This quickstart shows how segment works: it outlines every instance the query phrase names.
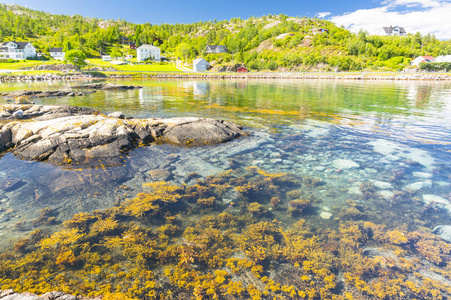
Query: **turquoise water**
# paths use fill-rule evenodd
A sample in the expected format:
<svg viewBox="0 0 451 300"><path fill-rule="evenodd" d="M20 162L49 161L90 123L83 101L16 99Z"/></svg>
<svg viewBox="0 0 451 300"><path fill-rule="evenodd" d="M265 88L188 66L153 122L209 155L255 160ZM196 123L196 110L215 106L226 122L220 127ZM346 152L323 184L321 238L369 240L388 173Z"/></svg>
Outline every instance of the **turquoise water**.
<svg viewBox="0 0 451 300"><path fill-rule="evenodd" d="M250 282L260 291L263 299L305 298L310 288L315 291L314 299L336 296L375 299L437 299L437 295L450 296L451 185L451 84L442 82L342 81L284 81L267 80L243 81L129 80L114 83L142 85L140 90L99 92L82 97L34 99L37 104L87 106L106 113L117 111L136 118L193 116L225 119L241 124L251 135L219 145L187 148L168 145L151 145L137 148L122 157L123 165L113 167L101 161L84 168L54 166L47 163L20 160L5 152L0 160L0 247L10 249L6 254L0 253L0 288L11 288L41 293L56 289L91 296L120 291L139 299L168 299L220 295L219 299L246 299L256 295ZM31 83L3 83L0 92L28 89L64 89L81 83ZM167 196L164 184L145 185L157 181L165 181L179 187L172 192L179 201L169 204L160 201L159 194ZM141 211L150 203L158 205L145 212ZM247 290L240 291L236 283L240 281ZM234 271L233 264L247 262ZM135 195L153 188L153 193ZM73 217L80 212L92 213ZM31 232L26 239L17 240Z"/></svg>
<svg viewBox="0 0 451 300"><path fill-rule="evenodd" d="M425 82L311 81L209 81L131 80L114 82L121 84L143 85L143 89L122 92L102 91L83 97L70 97L35 99L36 104L85 106L96 108L106 113L118 110L136 118L194 116L226 119L242 124L253 135L223 145L201 148L182 148L166 145L144 147L132 151L124 159L124 166L104 169L71 170L42 163L17 160L10 154L4 155L0 162L0 179L14 178L19 182L14 189L0 192L0 234L4 235L3 243L32 229L20 223L37 217L39 209L50 207L57 210L60 219L65 220L75 213L110 207L124 196L130 197L141 191L143 182L152 181L149 171L167 164L167 155L174 153L181 155L178 162L166 168L171 174L168 179L177 184L190 183L188 173L197 172L202 178L235 167L256 166L270 172L289 172L301 177L313 177L322 180L321 188L310 192L322 201L316 206L316 214L309 216L314 222L325 223L319 216L323 212L332 213L333 208L341 205L348 200L364 201L360 185L366 182L376 183L375 191L380 197L373 203L383 211L397 209L403 211L403 218L393 218L393 222L409 221L427 205L437 206L437 214L425 222L429 228L449 222L451 191L450 185L451 167L451 87L449 83ZM3 83L1 91L29 89L63 89L80 83L51 83ZM395 201L406 194L419 200L408 205Z"/></svg>

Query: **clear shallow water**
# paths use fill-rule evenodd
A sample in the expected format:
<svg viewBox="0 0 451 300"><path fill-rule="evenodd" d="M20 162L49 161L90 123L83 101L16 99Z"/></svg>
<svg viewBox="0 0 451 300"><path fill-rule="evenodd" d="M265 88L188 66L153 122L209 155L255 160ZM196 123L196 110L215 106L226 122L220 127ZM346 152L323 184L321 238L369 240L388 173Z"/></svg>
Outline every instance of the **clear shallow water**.
<svg viewBox="0 0 451 300"><path fill-rule="evenodd" d="M37 217L41 208L50 207L57 210L61 221L70 218L74 213L110 207L125 196L129 198L142 190L142 183L152 181L148 171L166 167L172 174L167 178L177 184L194 183L187 174L195 172L204 177L235 167L257 166L269 172L289 172L301 177L313 177L321 180L321 187L310 192L321 200L311 218L317 222L324 222L318 215L350 200L363 201L360 185L365 182L381 181L375 189L380 198L373 204L383 210L393 206L396 192L407 192L418 199L417 203L397 208L405 211L405 221L409 221L409 213L419 212L429 201L424 195L437 196L440 220L430 219L426 224L431 227L449 223L451 160L451 85L447 83L424 82L294 81L186 81L162 80L131 80L114 82L121 84L143 85L144 89L121 92L99 92L83 97L69 97L36 99L36 104L55 104L94 107L106 113L119 110L136 118L191 116L221 118L242 124L254 135L227 144L204 148L180 148L167 145L139 148L129 153L122 167L82 170L69 170L43 163L18 160L8 153L0 161L0 176L3 180L13 178L21 181L15 189L0 192L0 232L3 236L1 244L7 244L9 239L33 229L20 223ZM1 85L1 92L26 89L63 89L80 83L59 83L9 83ZM172 166L168 167L167 156L172 153L180 154L180 159Z"/></svg>
<svg viewBox="0 0 451 300"><path fill-rule="evenodd" d="M142 118L148 117L200 116L231 120L243 125L253 135L211 147L183 148L160 144L141 147L123 156L123 166L72 170L46 164L15 159L10 153L0 159L0 180L16 183L8 190L0 191L0 247L11 247L10 255L17 255L17 262L10 265L9 255L1 256L0 286L18 288L39 293L59 289L83 294L102 295L111 290L129 288L127 294L138 298L152 298L151 293L162 296L169 290L176 295L198 294L197 287L185 286L186 282L203 282L218 293L237 293L237 298L250 298L251 291L241 294L230 288L234 282L247 282L254 266L263 268L261 273L284 286L284 294L268 281L253 277L259 288L275 292L269 296L287 296L294 291L299 297L313 285L316 291L324 290L326 279L314 274L332 274L329 279L337 286L326 288L328 295L345 295L345 284L357 300L372 294L376 298L403 297L435 299L439 290L450 295L449 252L446 244L430 230L439 225L451 225L451 84L434 82L358 82L358 81L121 81L117 83L143 85L145 88L126 92L98 92L84 97L48 98L35 100L39 104L89 106L107 113L119 110L127 115ZM181 187L185 194L205 196L177 202L177 206L169 208L161 204L165 216L133 214L133 205L128 201L147 188L142 184L163 179ZM75 213L98 211L88 215L95 219L77 234L64 229L48 239L41 236L38 245L33 236L16 242L17 239L37 228L56 231L61 229L61 222L72 218ZM79 83L25 83L2 84L1 92L24 89L61 89ZM230 263L238 259L253 261L242 268L249 270L241 275L231 270ZM349 272L367 283L374 284L364 292L344 272ZM201 191L202 184L208 187L216 186L213 208L208 205L210 194ZM139 274L132 279L123 276L127 272L147 271L146 283ZM435 285L418 291L416 283L432 279ZM173 285L168 286L169 274L160 269L169 267L180 279L171 278ZM413 284L399 287L398 293L389 289L403 285L398 281L406 276ZM214 272L217 282L225 283L213 288L211 278L201 276ZM327 269L313 271L308 267L307 260ZM313 205L300 212L293 210L307 201ZM134 279L140 276L142 291L134 289ZM50 208L45 219L39 219L43 209ZM271 229L277 219L284 229ZM269 260L259 260L263 248ZM149 255L144 263L138 252ZM311 234L299 219L305 219ZM227 278L220 278L218 271L225 272ZM168 260L153 256L157 253ZM352 223L353 221L370 221L365 223ZM43 277L39 273L45 264ZM11 283L10 278L21 278Z"/></svg>

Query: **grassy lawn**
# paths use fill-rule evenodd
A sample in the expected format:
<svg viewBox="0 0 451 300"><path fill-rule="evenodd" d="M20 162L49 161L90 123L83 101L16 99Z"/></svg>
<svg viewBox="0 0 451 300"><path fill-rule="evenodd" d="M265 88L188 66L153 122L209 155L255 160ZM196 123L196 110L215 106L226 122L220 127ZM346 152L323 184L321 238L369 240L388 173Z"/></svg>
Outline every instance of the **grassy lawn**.
<svg viewBox="0 0 451 300"><path fill-rule="evenodd" d="M34 67L35 66L47 64L53 64L62 63L58 61L42 61L26 60L18 62L14 63L0 63L0 69L3 70L16 70Z"/></svg>
<svg viewBox="0 0 451 300"><path fill-rule="evenodd" d="M104 68L109 67L115 68L116 70L121 71L135 72L139 71L148 72L181 72L173 64L169 63L160 65L159 63L151 64L145 64L139 65L135 63L123 65L116 65L109 62L102 61L101 59L93 59L88 59L89 63L88 67L94 67L96 66Z"/></svg>

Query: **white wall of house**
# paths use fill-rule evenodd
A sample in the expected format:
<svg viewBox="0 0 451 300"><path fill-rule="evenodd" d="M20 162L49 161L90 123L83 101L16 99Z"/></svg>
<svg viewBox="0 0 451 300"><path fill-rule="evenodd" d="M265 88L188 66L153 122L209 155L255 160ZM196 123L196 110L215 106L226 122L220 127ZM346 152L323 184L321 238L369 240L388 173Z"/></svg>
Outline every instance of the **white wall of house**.
<svg viewBox="0 0 451 300"><path fill-rule="evenodd" d="M207 71L207 70L210 65L205 59L201 58L202 59L197 59L193 61L193 70L196 72L202 72Z"/></svg>
<svg viewBox="0 0 451 300"><path fill-rule="evenodd" d="M141 45L141 46L137 48L137 58L138 62L144 61L150 58L152 60L156 61L160 61L161 57L160 48L157 47L152 45Z"/></svg>
<svg viewBox="0 0 451 300"><path fill-rule="evenodd" d="M111 56L109 55L103 55L102 58L103 61L111 61Z"/></svg>
<svg viewBox="0 0 451 300"><path fill-rule="evenodd" d="M0 51L0 58L20 60L24 60L28 58L31 58L36 56L36 50L32 44L28 42L22 50L16 43L12 42L8 42L0 47L4 49Z"/></svg>
<svg viewBox="0 0 451 300"><path fill-rule="evenodd" d="M414 66L418 66L421 64L419 63L426 62L435 62L435 58L429 57L426 58L422 56L420 56L411 61L411 65Z"/></svg>
<svg viewBox="0 0 451 300"><path fill-rule="evenodd" d="M65 52L50 52L50 55L53 59L58 60L64 60L65 56Z"/></svg>

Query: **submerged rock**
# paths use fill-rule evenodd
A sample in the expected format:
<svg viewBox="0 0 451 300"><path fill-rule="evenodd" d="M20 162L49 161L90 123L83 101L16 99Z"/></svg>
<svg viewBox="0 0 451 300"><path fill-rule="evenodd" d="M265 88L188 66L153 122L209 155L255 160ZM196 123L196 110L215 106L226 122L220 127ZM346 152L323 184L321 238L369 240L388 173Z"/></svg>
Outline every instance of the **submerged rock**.
<svg viewBox="0 0 451 300"><path fill-rule="evenodd" d="M327 220L331 218L332 216L332 214L328 212L323 211L322 213L321 211L320 217L323 219L327 219Z"/></svg>
<svg viewBox="0 0 451 300"><path fill-rule="evenodd" d="M231 140L246 134L241 127L233 123L221 120L197 118L147 119L139 119L125 120L97 115L95 110L90 110L95 114L81 115L73 115L47 120L38 120L22 123L12 122L0 127L0 150L12 148L12 153L21 159L41 161L48 161L55 164L70 164L74 162L86 164L94 160L116 157L140 145L155 142L166 142L178 145L191 146L213 145ZM58 106L54 110L50 109L49 114L55 110L60 111ZM33 111L46 109L37 109L33 108L28 109Z"/></svg>
<svg viewBox="0 0 451 300"><path fill-rule="evenodd" d="M433 229L433 232L438 235L444 240L451 243L451 226L449 225L441 225L443 226L438 226Z"/></svg>
<svg viewBox="0 0 451 300"><path fill-rule="evenodd" d="M0 190L7 192L14 190L18 188L24 184L24 183L21 179L15 178L7 178L9 179L1 180L0 181Z"/></svg>
<svg viewBox="0 0 451 300"><path fill-rule="evenodd" d="M332 162L334 168L339 169L344 169L359 168L360 166L359 164L351 160L343 159L337 159Z"/></svg>
<svg viewBox="0 0 451 300"><path fill-rule="evenodd" d="M433 204L434 204L448 211L449 212L451 212L451 202L437 195L423 195L423 201L426 205Z"/></svg>
<svg viewBox="0 0 451 300"><path fill-rule="evenodd" d="M154 181L166 181L170 178L171 174L171 172L167 170L159 169L154 169L149 171L149 175L151 176Z"/></svg>
<svg viewBox="0 0 451 300"><path fill-rule="evenodd" d="M427 188L431 188L432 186L432 181L430 180L424 180L426 181L417 182L406 185L403 189L407 191L411 191L412 192Z"/></svg>
<svg viewBox="0 0 451 300"><path fill-rule="evenodd" d="M378 181L374 181L373 183L375 187L379 188L380 189L393 189L393 188L392 184L388 182Z"/></svg>

